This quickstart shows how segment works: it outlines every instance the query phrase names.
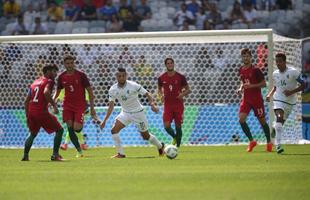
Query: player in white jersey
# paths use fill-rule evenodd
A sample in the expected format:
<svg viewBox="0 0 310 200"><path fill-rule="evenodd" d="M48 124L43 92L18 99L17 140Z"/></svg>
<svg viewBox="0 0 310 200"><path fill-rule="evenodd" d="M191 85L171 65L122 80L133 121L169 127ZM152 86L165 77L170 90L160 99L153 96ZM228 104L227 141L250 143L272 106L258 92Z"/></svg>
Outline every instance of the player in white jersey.
<svg viewBox="0 0 310 200"><path fill-rule="evenodd" d="M276 53L276 64L279 69L273 72L273 78L274 86L272 90L268 93L266 97L266 101L270 101L271 97L273 97L273 102L274 106L273 107L276 119L274 125L274 129L276 136L275 145L276 143L276 150L279 154L285 151L281 146L281 137L283 130L283 125L285 121L288 117L292 110L293 105L295 105L297 100L296 93L304 89L304 82L300 73L294 67L287 66L286 61L286 55L283 53Z"/></svg>
<svg viewBox="0 0 310 200"><path fill-rule="evenodd" d="M117 152L118 153L111 158L125 158L124 150L121 144L119 133L123 128L131 123L135 124L144 140L148 140L152 144L156 146L161 157L164 153L164 143L159 142L159 140L153 135L148 132L148 125L144 110L138 98L138 94L144 95L148 98L152 111L158 113L159 110L154 101L154 100L149 92L136 82L127 80L127 74L125 68L118 68L116 75L117 83L112 86L109 91L109 106L106 115L104 119L100 124L101 129L105 127L106 122L113 111L116 98L121 105L122 110L121 110L120 114L116 117L115 122L111 130L113 140L115 144Z"/></svg>

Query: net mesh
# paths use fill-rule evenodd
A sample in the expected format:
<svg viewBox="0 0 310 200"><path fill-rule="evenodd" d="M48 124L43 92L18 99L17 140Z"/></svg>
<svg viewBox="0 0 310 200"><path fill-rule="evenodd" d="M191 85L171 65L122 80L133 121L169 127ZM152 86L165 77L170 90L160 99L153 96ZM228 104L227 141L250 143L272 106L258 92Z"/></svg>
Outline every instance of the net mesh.
<svg viewBox="0 0 310 200"><path fill-rule="evenodd" d="M238 111L240 98L235 91L239 84L238 69L241 63L240 48L250 48L253 55L253 63L257 65L263 70L266 80L268 80L268 69L267 36L251 33L247 35L225 35L218 39L216 35L200 37L196 36L188 38L177 37L125 38L120 39L115 38L100 40L73 40L30 42L4 42L0 44L1 66L0 90L1 94L0 107L0 147L22 147L28 133L23 106L23 102L27 92L27 87L35 79L41 75L41 67L47 63L56 63L63 70L62 58L64 54L70 53L76 56L76 67L87 74L94 89L95 101L98 116L102 119L105 114L108 101L108 91L110 86L115 83L115 74L117 67L123 67L127 69L130 79L139 83L155 95L157 88L157 78L165 69L163 61L167 56L174 57L176 70L184 74L187 78L192 92L185 100L185 108L183 128L183 144L203 145L208 144L226 144L236 142L247 142L238 122ZM106 125L106 129L101 130L86 117L83 131L87 136L86 142L90 147L99 146L109 146L113 145L110 133L110 129L121 108L116 107ZM154 114L147 105L147 99L141 96L141 103L145 105L150 132L157 136L161 141L169 143L171 139L164 130L162 119L162 105L160 114ZM293 114L288 122L284 138L287 143L294 143L301 133L301 129L297 134L296 129L301 127L301 120L294 120L301 115L301 107L299 103L294 109ZM275 42L275 50L284 49L289 56L289 60L297 67L300 60L300 44L296 41L286 41ZM121 132L122 141L124 145L147 145L134 126L130 125ZM261 142L265 142L264 134L252 112L248 119L248 123L255 138ZM50 147L52 143L52 136L44 133L43 129L35 141L34 146L39 147ZM264 96L268 89L263 89ZM62 121L59 114L58 119ZM268 104L266 110L268 114Z"/></svg>

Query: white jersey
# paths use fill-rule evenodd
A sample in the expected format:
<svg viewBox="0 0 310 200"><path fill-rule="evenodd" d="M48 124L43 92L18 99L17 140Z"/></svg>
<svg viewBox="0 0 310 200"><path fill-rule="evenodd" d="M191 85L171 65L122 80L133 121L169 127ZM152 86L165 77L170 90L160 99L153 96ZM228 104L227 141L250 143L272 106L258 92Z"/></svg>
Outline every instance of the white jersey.
<svg viewBox="0 0 310 200"><path fill-rule="evenodd" d="M292 95L288 96L285 96L284 91L286 90L290 90L295 89L300 81L300 72L294 68L287 65L287 69L283 72L279 72L281 71L277 70L273 72L273 77L274 85L276 88L276 90L273 96L273 101L277 101L285 103L292 105L296 104L297 97L296 93Z"/></svg>
<svg viewBox="0 0 310 200"><path fill-rule="evenodd" d="M122 109L123 112L132 113L138 112L143 110L143 107L140 102L138 98L138 94L145 95L148 91L145 89L139 84L135 82L127 80L124 86L125 87L119 87L117 83L112 86L109 91L109 101L111 101L115 102L116 99L120 102Z"/></svg>

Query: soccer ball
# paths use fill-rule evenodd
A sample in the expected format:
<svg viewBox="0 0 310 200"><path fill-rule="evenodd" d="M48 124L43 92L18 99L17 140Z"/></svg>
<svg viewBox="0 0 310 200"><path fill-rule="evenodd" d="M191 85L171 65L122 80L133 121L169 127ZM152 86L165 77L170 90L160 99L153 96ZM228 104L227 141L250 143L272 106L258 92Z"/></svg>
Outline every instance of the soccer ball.
<svg viewBox="0 0 310 200"><path fill-rule="evenodd" d="M172 145L168 145L164 148L164 152L167 158L172 159L176 158L178 154L178 150L176 146Z"/></svg>

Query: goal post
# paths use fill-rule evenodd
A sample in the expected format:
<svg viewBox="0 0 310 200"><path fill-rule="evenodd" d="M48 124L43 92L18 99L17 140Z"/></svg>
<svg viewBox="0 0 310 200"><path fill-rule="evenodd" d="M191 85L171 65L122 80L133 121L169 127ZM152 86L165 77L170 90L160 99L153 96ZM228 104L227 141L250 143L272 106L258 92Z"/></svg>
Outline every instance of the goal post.
<svg viewBox="0 0 310 200"><path fill-rule="evenodd" d="M61 72L64 68L62 62L64 54L70 53L76 56L76 67L87 74L94 89L95 103L98 116L102 119L105 114L108 101L108 89L115 81L114 77L117 67L126 67L130 79L139 83L156 96L157 86L157 77L165 71L164 60L168 56L174 58L176 70L184 74L187 78L192 92L185 99L185 108L183 128L183 144L191 145L228 144L235 143L233 136L240 136L240 144L247 141L238 123L238 110L240 98L235 92L239 84L238 69L241 63L240 50L244 48L250 48L253 54L253 63L262 69L270 88L272 85L271 80L274 62L273 57L275 51L289 45L288 52L297 64L299 58L293 50L299 51L298 41L288 40L277 43L276 38L271 29L266 29L252 30L195 31L183 32L152 32L130 33L100 34L47 35L29 36L0 36L1 74L0 90L1 94L0 107L0 147L23 147L24 140L28 133L24 115L23 102L27 92L27 87L36 78L41 75L41 67L47 63L54 63L58 65ZM90 147L114 145L109 131L120 109L116 108L102 131L86 117L83 131L87 136L87 143ZM162 106L158 98L157 101L160 106L160 114L154 114L148 106L146 97L141 97L141 102L145 107L150 131L165 143L170 143L170 138L163 128L162 115ZM149 144L140 137L135 126L131 125L120 133L124 145L133 146L143 146ZM264 135L257 120L251 112L248 118L248 123L255 138L260 142L265 142ZM42 129L33 146L39 147L50 147L52 143L51 135L46 135ZM302 133L295 133L293 127L285 138L286 143L295 143ZM272 121L273 114L269 105L265 104L268 115L267 119ZM298 126L300 124L290 121L289 125ZM268 89L264 88L262 93L266 94ZM296 115L300 115L300 111L296 110ZM61 115L57 116L61 122Z"/></svg>

